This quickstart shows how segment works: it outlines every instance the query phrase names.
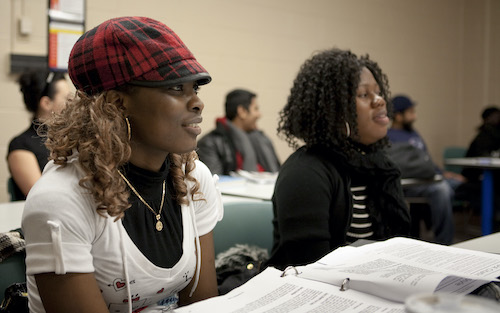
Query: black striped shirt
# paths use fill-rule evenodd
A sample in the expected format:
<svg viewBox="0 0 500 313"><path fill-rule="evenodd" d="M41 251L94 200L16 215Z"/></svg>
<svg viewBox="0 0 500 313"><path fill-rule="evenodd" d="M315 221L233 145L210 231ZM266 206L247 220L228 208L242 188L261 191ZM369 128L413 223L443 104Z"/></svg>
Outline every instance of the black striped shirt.
<svg viewBox="0 0 500 313"><path fill-rule="evenodd" d="M358 186L354 187L351 187L351 191L353 198L353 213L351 223L346 234L346 239L348 243L352 243L358 239L367 239L373 235L372 224L370 220L368 211L366 207L366 186Z"/></svg>

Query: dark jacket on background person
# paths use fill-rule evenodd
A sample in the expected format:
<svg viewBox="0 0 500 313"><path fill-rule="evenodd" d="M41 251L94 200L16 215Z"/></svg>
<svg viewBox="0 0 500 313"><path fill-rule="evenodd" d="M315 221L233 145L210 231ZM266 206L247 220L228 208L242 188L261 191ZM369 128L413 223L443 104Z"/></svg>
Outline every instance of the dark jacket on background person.
<svg viewBox="0 0 500 313"><path fill-rule="evenodd" d="M221 118L216 120L216 128L199 140L197 152L201 161L207 165L213 174L224 175L229 175L231 171L236 171L241 169L245 169L243 165L244 157L241 152L237 150L234 136L232 135L226 118ZM247 134L252 145L256 155L257 165L257 170L263 172L274 172L278 171L280 164L270 140L261 130L256 130Z"/></svg>
<svg viewBox="0 0 500 313"><path fill-rule="evenodd" d="M492 152L500 150L500 126L486 124L480 127L478 133L471 143L466 153L466 157L492 157ZM466 177L469 182L479 181L479 177L483 171L479 169L463 168L462 175Z"/></svg>
<svg viewBox="0 0 500 313"><path fill-rule="evenodd" d="M270 259L267 264L282 269L289 265L299 265L313 262L340 246L346 244L346 234L351 222L353 208L353 198L350 187L353 180L366 184L367 201L366 206L369 212L373 233L372 239L383 239L399 235L404 236L409 234L410 226L410 217L400 184L400 171L383 151L375 151L348 157L341 152L323 147L316 146L310 148L302 147L292 154L282 166L277 180L273 197L274 224L273 247ZM279 222L284 221L285 226Z"/></svg>
<svg viewBox="0 0 500 313"><path fill-rule="evenodd" d="M471 143L466 153L466 157L491 157L493 152L500 150L500 127L495 125L485 124L480 127L478 133ZM482 185L481 177L484 170L473 168L463 168L462 175L467 178L467 181L456 188L455 198L459 200L464 200L468 202L473 209L480 210L481 204L481 195ZM500 206L500 171L493 171L493 182L495 199L494 201L494 205L497 210Z"/></svg>

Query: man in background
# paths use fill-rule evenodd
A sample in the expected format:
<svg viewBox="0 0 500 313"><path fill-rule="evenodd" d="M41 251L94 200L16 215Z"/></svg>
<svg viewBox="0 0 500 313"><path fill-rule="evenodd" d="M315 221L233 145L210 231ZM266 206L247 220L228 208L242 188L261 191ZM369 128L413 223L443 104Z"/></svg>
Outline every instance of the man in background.
<svg viewBox="0 0 500 313"><path fill-rule="evenodd" d="M419 173L430 172L431 178L436 174L441 174L445 179L427 184L404 187L405 196L410 197L421 197L426 198L431 210L431 217L432 227L436 242L443 244L449 244L453 243L454 227L452 204L454 193L452 186L457 186L464 180L462 176L455 173L442 171L432 160L429 154L425 143L423 139L413 127L417 117L415 107L415 103L406 96L400 95L393 98L391 101L394 107L394 115L392 125L388 132L388 137L393 147L389 148L389 153L400 168L402 172L403 177L408 177L405 172ZM413 163L416 168L408 168L411 162L406 160L404 161L396 157L397 149L405 147L405 153L407 158L409 153L415 153L415 163ZM411 177L414 178L423 178L421 177Z"/></svg>
<svg viewBox="0 0 500 313"><path fill-rule="evenodd" d="M278 171L280 164L271 141L262 131L258 130L256 122L261 116L256 94L247 90L237 89L228 93L226 97L225 108L225 117L216 119L216 128L198 141L198 153L200 160L207 165L213 174L228 175L232 171L243 170L247 171L272 172Z"/></svg>
<svg viewBox="0 0 500 313"><path fill-rule="evenodd" d="M478 133L470 144L465 155L467 157L500 157L500 109L494 105L490 105L481 112L482 123L478 128ZM464 200L470 203L471 207L480 212L481 202L481 196L482 170L473 168L464 168L461 173L468 181L458 187L456 191L456 198L460 200ZM493 171L493 177L494 181L495 207L498 212L500 205L500 171Z"/></svg>
<svg viewBox="0 0 500 313"><path fill-rule="evenodd" d="M493 105L492 105L483 110L481 115L482 119L482 125L479 126L477 135L471 143L466 153L466 157L490 157L492 156L499 157L500 149L500 109ZM477 171L481 173L481 170Z"/></svg>

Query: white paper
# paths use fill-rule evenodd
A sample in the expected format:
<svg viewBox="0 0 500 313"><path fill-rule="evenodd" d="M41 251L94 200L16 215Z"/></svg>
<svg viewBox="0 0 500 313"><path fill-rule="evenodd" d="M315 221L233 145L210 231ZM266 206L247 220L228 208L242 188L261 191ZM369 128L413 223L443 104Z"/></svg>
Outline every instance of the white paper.
<svg viewBox="0 0 500 313"><path fill-rule="evenodd" d="M282 278L282 272L273 268L268 268L245 284L222 296L216 297L177 309L173 312L182 313L205 312L236 313L341 312L370 312L405 313L403 302L408 296L421 293L443 292L465 294L485 283L493 280L500 275L500 255L492 254L433 244L406 238L394 238L383 242L378 242L359 247L350 246L338 248L315 263L302 267L290 268ZM351 278L345 291L341 291L339 287L347 277Z"/></svg>
<svg viewBox="0 0 500 313"><path fill-rule="evenodd" d="M297 267L300 277L330 283L339 286L349 277L349 288L379 296L392 301L403 302L408 296L418 293L444 292L448 293L467 294L489 281L496 280L500 273L500 256L493 254L456 248L405 238L395 238L388 240L354 248L350 247L339 248L315 263L301 267Z"/></svg>
<svg viewBox="0 0 500 313"><path fill-rule="evenodd" d="M282 272L273 268L268 268L242 286L223 296L216 297L174 310L178 313L212 312L225 313L253 313L266 312L270 313L307 312L371 312L404 313L404 306L353 290L346 292L341 292L337 286L300 278L293 275L281 276Z"/></svg>

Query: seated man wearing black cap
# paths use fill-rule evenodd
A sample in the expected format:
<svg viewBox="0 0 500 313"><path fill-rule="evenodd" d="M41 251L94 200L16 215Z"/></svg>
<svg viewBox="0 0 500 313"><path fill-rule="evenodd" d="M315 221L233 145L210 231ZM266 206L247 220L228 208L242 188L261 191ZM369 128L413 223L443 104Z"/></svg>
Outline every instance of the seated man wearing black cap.
<svg viewBox="0 0 500 313"><path fill-rule="evenodd" d="M404 171L410 171L421 174L430 171L431 178L435 174L441 174L447 179L429 184L413 186L408 186L404 188L405 196L410 197L422 197L426 198L431 210L431 218L432 226L436 242L444 244L449 244L453 243L454 227L452 208L452 201L454 196L454 192L449 181L454 181L458 185L464 178L460 175L448 172L444 172L436 165L432 161L423 138L419 134L413 127L416 117L415 104L408 97L399 95L395 97L391 100L394 107L394 115L392 125L388 132L388 138L393 146L389 151L390 154L401 169L403 177L408 177ZM414 157L420 161L413 164L418 164L421 168L410 169L407 163L413 163L409 160L405 159L404 164L400 158L396 157L396 148L406 145L406 158L411 150L408 148L413 148L416 153L420 153L419 157Z"/></svg>
<svg viewBox="0 0 500 313"><path fill-rule="evenodd" d="M248 171L269 172L278 172L280 164L270 139L261 131L257 129L256 121L261 117L256 97L256 94L246 90L241 89L237 89L227 93L225 107L226 117L216 119L216 128L204 137L198 143L198 153L200 160L206 164L213 174L225 175L229 175L231 171L244 170Z"/></svg>

